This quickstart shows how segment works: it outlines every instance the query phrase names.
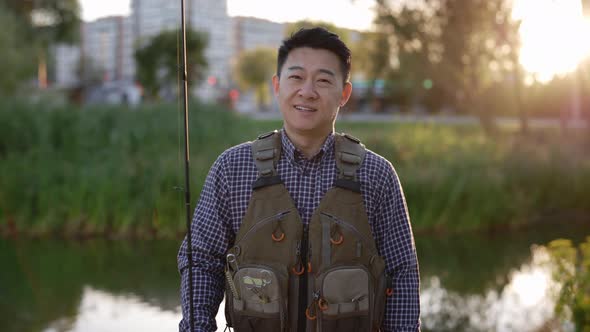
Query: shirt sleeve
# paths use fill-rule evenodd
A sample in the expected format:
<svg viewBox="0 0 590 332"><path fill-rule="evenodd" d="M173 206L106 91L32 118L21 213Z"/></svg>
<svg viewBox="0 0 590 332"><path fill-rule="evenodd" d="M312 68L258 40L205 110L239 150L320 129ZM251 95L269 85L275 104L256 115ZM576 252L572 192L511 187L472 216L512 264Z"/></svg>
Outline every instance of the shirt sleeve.
<svg viewBox="0 0 590 332"><path fill-rule="evenodd" d="M374 227L375 237L377 247L386 264L386 271L393 281L393 295L387 298L384 321L382 327L384 331L407 332L420 331L419 271L414 240L411 228L409 215L403 191L397 175L391 164L387 162L387 169L380 188L378 188L372 223Z"/></svg>
<svg viewBox="0 0 590 332"><path fill-rule="evenodd" d="M191 227L193 264L192 286L193 292L195 329L191 331L189 321L189 276L187 248L187 238L185 237L178 254L178 267L181 277L181 303L183 317L179 324L179 331L183 332L204 331L217 331L215 319L224 291L224 280L223 276L224 264L224 255L227 249L231 232L229 225L230 212L228 206L228 190L227 179L224 175L224 158L222 154L213 165L208 174L193 216Z"/></svg>

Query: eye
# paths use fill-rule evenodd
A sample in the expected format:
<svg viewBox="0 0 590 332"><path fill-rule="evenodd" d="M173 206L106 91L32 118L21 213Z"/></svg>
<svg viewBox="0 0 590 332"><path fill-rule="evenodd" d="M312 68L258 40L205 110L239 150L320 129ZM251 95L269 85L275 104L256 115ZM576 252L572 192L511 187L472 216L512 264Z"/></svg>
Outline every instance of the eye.
<svg viewBox="0 0 590 332"><path fill-rule="evenodd" d="M287 78L297 80L299 80L303 78L299 75L294 74L292 75L291 75Z"/></svg>
<svg viewBox="0 0 590 332"><path fill-rule="evenodd" d="M322 78L318 79L318 82L324 84L330 84L332 83L331 80L325 78Z"/></svg>

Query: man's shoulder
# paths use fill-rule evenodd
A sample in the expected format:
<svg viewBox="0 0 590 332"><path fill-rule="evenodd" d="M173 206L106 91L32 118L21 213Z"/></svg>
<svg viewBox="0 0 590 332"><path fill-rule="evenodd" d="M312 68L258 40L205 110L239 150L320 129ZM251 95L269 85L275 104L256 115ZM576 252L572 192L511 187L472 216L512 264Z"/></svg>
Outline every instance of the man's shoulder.
<svg viewBox="0 0 590 332"><path fill-rule="evenodd" d="M370 173L375 176L381 176L393 173L394 169L392 164L389 160L375 152L371 150L367 149L365 157L363 162L363 166L364 170Z"/></svg>
<svg viewBox="0 0 590 332"><path fill-rule="evenodd" d="M252 142L248 141L231 147L227 149L219 155L217 162L227 167L234 165L240 166L247 162L252 160L252 154L251 150Z"/></svg>
<svg viewBox="0 0 590 332"><path fill-rule="evenodd" d="M396 190L399 183L398 176L391 162L381 155L370 150L367 150L364 161L359 173L359 179L361 183L361 190L366 194L373 199L380 200L380 197L384 190Z"/></svg>
<svg viewBox="0 0 590 332"><path fill-rule="evenodd" d="M251 155L251 151L252 141L247 141L240 144L231 147L225 150L221 155L227 158L238 157L238 156L247 155Z"/></svg>

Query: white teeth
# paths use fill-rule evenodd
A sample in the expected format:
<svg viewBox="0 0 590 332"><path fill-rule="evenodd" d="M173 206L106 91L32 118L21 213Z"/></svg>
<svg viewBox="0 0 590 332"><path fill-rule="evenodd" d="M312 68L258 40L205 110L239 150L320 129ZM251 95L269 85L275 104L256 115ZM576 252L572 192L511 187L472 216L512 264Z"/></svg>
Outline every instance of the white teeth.
<svg viewBox="0 0 590 332"><path fill-rule="evenodd" d="M309 108L302 106L295 106L296 109L304 111L315 111L315 109Z"/></svg>

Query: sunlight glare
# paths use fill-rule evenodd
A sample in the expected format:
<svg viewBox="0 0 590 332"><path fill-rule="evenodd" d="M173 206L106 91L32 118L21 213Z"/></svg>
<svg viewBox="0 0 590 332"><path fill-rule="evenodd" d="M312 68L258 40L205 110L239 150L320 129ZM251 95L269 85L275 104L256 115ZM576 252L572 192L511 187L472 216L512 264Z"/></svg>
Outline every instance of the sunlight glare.
<svg viewBox="0 0 590 332"><path fill-rule="evenodd" d="M424 328L435 330L445 324L448 330L456 330L462 323L467 321L475 330L505 332L519 331L526 332L539 331L544 324L553 317L555 301L551 295L557 284L551 277L551 267L549 263L549 254L545 247L535 246L531 249L532 261L523 264L511 273L509 282L499 291L493 287L481 294L463 294L447 289L436 276L423 279L420 299L422 311L421 315Z"/></svg>
<svg viewBox="0 0 590 332"><path fill-rule="evenodd" d="M544 247L537 247L532 250L532 264L522 266L520 270L516 271L512 274L510 283L504 291L515 295L523 306L529 307L537 305L545 300L548 295L553 283L550 270L548 265L549 255Z"/></svg>
<svg viewBox="0 0 590 332"><path fill-rule="evenodd" d="M131 295L117 295L101 290L85 286L76 317L63 318L54 322L42 331L47 332L56 332L60 331L77 332L126 331L159 331L178 331L178 325L181 315L179 307L175 312L162 309L158 307L144 302L138 297Z"/></svg>
<svg viewBox="0 0 590 332"><path fill-rule="evenodd" d="M543 83L551 80L554 76L569 73L575 70L580 62L586 57L590 55L590 44L582 41L590 39L590 20L584 18L580 0L515 0L513 12L513 18L523 20L520 27L521 47L520 62L528 73L534 76L535 80Z"/></svg>

